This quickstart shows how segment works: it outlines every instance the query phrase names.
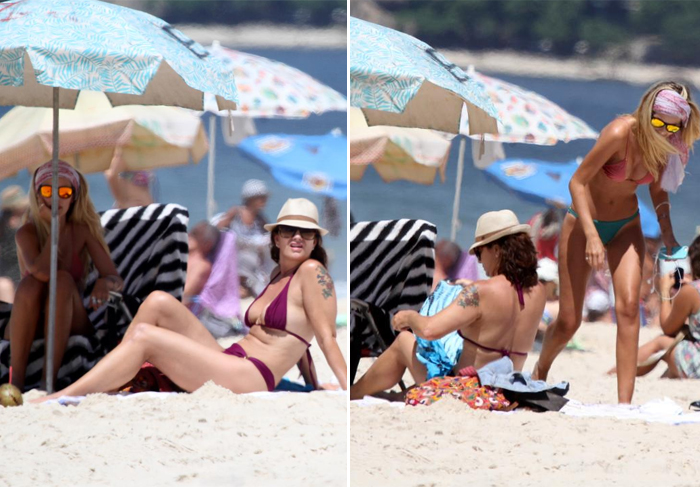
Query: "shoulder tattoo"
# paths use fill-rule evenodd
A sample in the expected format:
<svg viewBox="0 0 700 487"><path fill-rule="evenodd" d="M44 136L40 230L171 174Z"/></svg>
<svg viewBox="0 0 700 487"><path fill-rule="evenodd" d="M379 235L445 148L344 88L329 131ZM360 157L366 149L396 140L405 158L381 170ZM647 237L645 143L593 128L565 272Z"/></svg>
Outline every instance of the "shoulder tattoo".
<svg viewBox="0 0 700 487"><path fill-rule="evenodd" d="M330 275L324 267L319 265L316 269L317 271L317 276L316 276L318 284L322 287L322 294L325 299L332 297L334 288L332 279Z"/></svg>
<svg viewBox="0 0 700 487"><path fill-rule="evenodd" d="M463 308L470 307L479 307L479 297L477 285L473 284L464 288L460 293L458 297L458 305Z"/></svg>

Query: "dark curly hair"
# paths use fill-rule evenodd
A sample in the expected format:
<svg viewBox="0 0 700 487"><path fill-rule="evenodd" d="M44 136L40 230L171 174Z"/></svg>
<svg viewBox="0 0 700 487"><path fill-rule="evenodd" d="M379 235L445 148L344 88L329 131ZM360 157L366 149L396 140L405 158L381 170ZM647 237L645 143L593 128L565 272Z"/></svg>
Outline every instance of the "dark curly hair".
<svg viewBox="0 0 700 487"><path fill-rule="evenodd" d="M700 235L698 235L693 241L689 247L688 252L690 262L691 266L692 276L693 279L700 279Z"/></svg>
<svg viewBox="0 0 700 487"><path fill-rule="evenodd" d="M319 232L316 232L316 245L309 258L319 261L326 268L328 259L327 253L323 247L322 237ZM270 234L270 254L272 259L275 263L279 263L280 252L278 247L275 244L274 236L278 233L278 227L276 227Z"/></svg>
<svg viewBox="0 0 700 487"><path fill-rule="evenodd" d="M537 252L529 234L523 232L505 236L485 246L491 247L497 244L501 247L501 259L499 264L498 273L503 275L513 284L520 284L524 290L538 284L537 265L538 265Z"/></svg>

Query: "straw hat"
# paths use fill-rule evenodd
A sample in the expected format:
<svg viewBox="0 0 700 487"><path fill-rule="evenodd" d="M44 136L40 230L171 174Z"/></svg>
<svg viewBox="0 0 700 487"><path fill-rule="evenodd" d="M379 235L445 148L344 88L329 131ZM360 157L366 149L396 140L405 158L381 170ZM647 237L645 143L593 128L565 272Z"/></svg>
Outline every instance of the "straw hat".
<svg viewBox="0 0 700 487"><path fill-rule="evenodd" d="M312 229L316 229L323 237L329 231L319 226L318 221L319 220L317 207L310 201L304 198L289 198L284 204L278 215L276 223L273 223L264 225L265 230L272 232L277 225L286 225L299 228Z"/></svg>
<svg viewBox="0 0 700 487"><path fill-rule="evenodd" d="M505 236L525 232L529 232L531 227L527 224L520 224L515 214L510 210L503 210L499 211L494 211L485 213L478 219L475 234L475 242L469 249L469 254L474 254L474 249L481 246L491 243Z"/></svg>
<svg viewBox="0 0 700 487"><path fill-rule="evenodd" d="M13 185L8 187L0 193L0 210L19 210L28 208L29 201L27 196L20 186Z"/></svg>

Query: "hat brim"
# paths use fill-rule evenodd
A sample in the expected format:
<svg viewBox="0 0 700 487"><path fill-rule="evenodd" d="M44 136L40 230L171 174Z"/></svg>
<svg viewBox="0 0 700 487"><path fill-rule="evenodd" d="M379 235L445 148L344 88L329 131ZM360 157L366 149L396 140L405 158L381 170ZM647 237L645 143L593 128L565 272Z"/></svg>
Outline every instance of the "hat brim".
<svg viewBox="0 0 700 487"><path fill-rule="evenodd" d="M474 243L469 249L469 254L474 254L474 250L479 247L486 245L499 239L505 236L511 235L519 233L529 233L531 228L530 224L521 224L513 226L491 235L484 239Z"/></svg>
<svg viewBox="0 0 700 487"><path fill-rule="evenodd" d="M328 230L325 229L314 223L306 221L300 220L289 219L282 222L277 223L277 222L264 225L264 229L271 232L279 225L283 225L300 228L309 229L314 229L318 231L322 237L328 234Z"/></svg>

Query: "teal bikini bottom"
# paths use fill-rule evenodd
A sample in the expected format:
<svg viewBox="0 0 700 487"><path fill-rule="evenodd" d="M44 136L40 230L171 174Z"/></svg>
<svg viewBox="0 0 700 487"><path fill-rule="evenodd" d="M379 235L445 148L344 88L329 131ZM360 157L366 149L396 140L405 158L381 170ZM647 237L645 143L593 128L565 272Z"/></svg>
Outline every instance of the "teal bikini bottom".
<svg viewBox="0 0 700 487"><path fill-rule="evenodd" d="M604 246L607 245L616 235L623 226L636 218L639 214L639 209L631 216L625 219L610 221L593 220L594 224ZM578 214L570 206L567 211L569 213L578 219Z"/></svg>

